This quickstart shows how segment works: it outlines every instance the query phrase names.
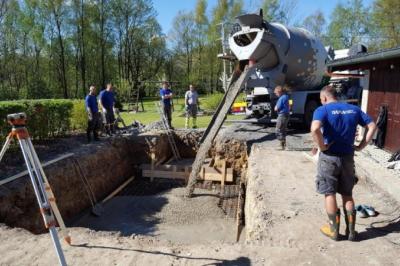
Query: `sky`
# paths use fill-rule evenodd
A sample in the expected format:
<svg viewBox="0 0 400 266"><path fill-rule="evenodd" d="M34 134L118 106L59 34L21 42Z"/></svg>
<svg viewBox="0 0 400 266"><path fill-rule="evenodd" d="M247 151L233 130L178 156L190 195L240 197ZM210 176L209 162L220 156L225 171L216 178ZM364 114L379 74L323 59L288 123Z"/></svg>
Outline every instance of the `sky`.
<svg viewBox="0 0 400 266"><path fill-rule="evenodd" d="M158 13L158 20L162 27L163 33L168 34L172 26L172 22L177 13L181 10L190 11L194 10L197 0L153 0L154 7ZM347 3L348 0L297 0L297 7L299 11L295 18L296 21L302 21L304 18L313 13L317 10L321 10L324 14L328 23L329 21L331 12L338 3ZM259 4L263 0L244 0L244 7L246 10L254 12L259 8ZM208 12L210 12L211 8L215 6L218 0L208 0ZM363 0L365 5L370 5L374 0Z"/></svg>

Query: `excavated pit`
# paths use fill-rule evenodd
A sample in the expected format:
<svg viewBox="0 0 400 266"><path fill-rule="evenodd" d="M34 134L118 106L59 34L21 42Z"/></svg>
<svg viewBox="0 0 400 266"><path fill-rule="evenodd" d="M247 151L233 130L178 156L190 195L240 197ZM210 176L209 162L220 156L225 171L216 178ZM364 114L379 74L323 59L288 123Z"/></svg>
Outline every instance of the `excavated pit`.
<svg viewBox="0 0 400 266"><path fill-rule="evenodd" d="M148 132L135 136L126 136L113 138L98 144L87 145L73 151L73 156L46 167L45 171L57 199L58 206L67 226L88 228L98 231L106 231L119 232L122 236L143 235L154 236L180 243L220 241L225 242L234 242L240 178L247 160L247 148L244 142L233 140L216 141L216 145L209 151L209 157L226 160L227 166L233 168L234 182L225 185L223 190L218 182L205 181L198 184L193 199L184 198L184 181L156 178L152 181L140 176L140 165L149 164L153 152L156 160L172 156L167 136L159 132ZM38 211L37 204L29 178L23 177L0 187L0 221L12 227L22 227L34 233L44 233L43 221ZM182 131L175 131L175 138L181 157L190 162L195 157L197 144L203 132L198 131ZM83 184L85 179L99 202L132 176L136 176L134 180L120 192L110 200L103 204L99 204L101 211L99 216L93 215L92 206L87 193L88 186Z"/></svg>

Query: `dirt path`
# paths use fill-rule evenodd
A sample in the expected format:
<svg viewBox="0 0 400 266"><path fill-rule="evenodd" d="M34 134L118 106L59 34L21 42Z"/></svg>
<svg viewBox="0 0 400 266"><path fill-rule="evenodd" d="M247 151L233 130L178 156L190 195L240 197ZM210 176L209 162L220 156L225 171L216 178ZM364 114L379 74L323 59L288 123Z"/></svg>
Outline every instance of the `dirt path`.
<svg viewBox="0 0 400 266"><path fill-rule="evenodd" d="M355 194L357 203L372 205L381 213L377 218L358 219L356 228L360 233L361 242L332 241L319 234L319 228L326 220L321 196L315 193L314 186L315 165L309 161L298 151L275 152L272 148L276 143L258 134L262 140L255 140L249 160L249 179L246 212L247 225L242 234L240 244L222 240L216 234L226 235L230 232L216 232L217 228L207 219L203 219L204 230L195 229L185 222L179 222L179 214L168 208L178 203L179 197L173 194L167 195L162 199L154 197L154 201L163 200L164 213L155 202L148 202L152 218L158 223L153 226L151 234L138 234L128 231L133 228L128 223L126 232L100 231L76 227L71 229L74 246L63 246L69 265L258 265L400 265L400 230L399 219L400 207L382 192L362 180L356 187ZM56 265L57 261L48 234L34 235L20 229L11 229L0 225L0 265ZM110 206L110 213L119 206L134 204L118 197ZM208 213L195 213L192 218L197 219ZM217 221L222 218L218 215L210 215ZM207 198L196 198L198 203ZM125 223L123 215L118 222ZM215 238L208 238L215 231ZM137 211L144 206L136 205ZM150 217L143 214L142 218L146 219ZM344 227L340 229L343 234ZM296 137L296 141L302 140Z"/></svg>
<svg viewBox="0 0 400 266"><path fill-rule="evenodd" d="M248 200L246 208L247 240L264 246L289 248L293 251L285 257L292 265L297 264L308 257L312 264L326 265L400 265L400 239L399 206L389 198L361 179L354 192L356 203L374 206L381 214L377 217L362 219L358 219L356 229L359 233L359 242L354 243L347 241L334 242L323 236L319 231L319 227L327 220L323 208L323 197L315 192L314 178L317 167L298 152L277 152L267 144L256 144L248 161L251 161L249 168ZM344 221L342 216L340 233L344 233ZM398 221L389 225L388 221L393 220ZM297 254L299 251L302 255L300 260Z"/></svg>

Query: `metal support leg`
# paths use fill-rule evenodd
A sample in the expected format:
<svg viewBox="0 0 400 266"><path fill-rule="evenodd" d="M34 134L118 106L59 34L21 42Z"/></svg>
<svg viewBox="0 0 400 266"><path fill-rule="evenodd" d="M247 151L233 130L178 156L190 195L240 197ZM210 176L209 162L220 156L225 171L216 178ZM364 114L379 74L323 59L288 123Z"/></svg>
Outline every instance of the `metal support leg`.
<svg viewBox="0 0 400 266"><path fill-rule="evenodd" d="M63 220L60 212L56 203L55 197L48 180L40 163L39 159L36 152L30 139L27 139L26 142L32 155L36 168L40 174L43 181L46 187L46 193L49 199L53 197L54 201L50 201L50 204L57 221L60 227L62 235L63 235L65 241L70 245L71 243L71 238Z"/></svg>
<svg viewBox="0 0 400 266"><path fill-rule="evenodd" d="M0 163L5 153L9 147L12 139L11 135L8 135L6 139L6 141L0 153Z"/></svg>
<svg viewBox="0 0 400 266"><path fill-rule="evenodd" d="M32 153L28 145L24 139L18 141L19 142L22 152L29 174L34 190L41 212L46 228L48 228L57 254L60 265L64 266L67 265L61 246L57 233L55 226L56 222L54 218L53 214L44 186L43 178L37 168L37 166L41 162L35 162L35 157Z"/></svg>

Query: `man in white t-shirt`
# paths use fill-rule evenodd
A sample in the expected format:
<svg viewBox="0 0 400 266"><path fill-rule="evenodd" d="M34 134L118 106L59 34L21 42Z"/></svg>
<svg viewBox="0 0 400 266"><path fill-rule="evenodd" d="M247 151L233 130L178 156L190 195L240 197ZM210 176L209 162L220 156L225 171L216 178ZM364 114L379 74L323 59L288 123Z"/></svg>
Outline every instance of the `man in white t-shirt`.
<svg viewBox="0 0 400 266"><path fill-rule="evenodd" d="M199 103L198 94L195 88L191 83L189 87L190 88L185 94L185 109L186 113L185 128L187 129L189 126L189 120L191 116L192 118L192 128L197 128L196 122L198 106Z"/></svg>

